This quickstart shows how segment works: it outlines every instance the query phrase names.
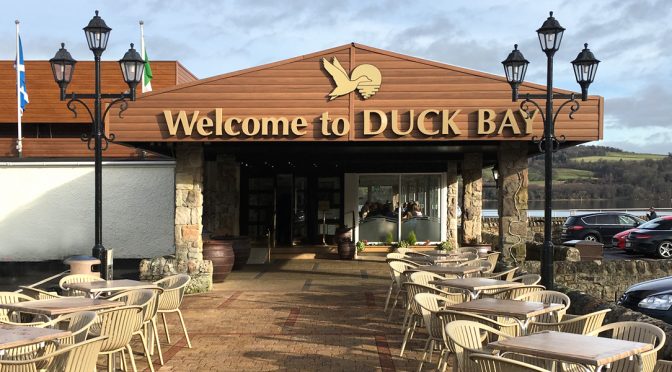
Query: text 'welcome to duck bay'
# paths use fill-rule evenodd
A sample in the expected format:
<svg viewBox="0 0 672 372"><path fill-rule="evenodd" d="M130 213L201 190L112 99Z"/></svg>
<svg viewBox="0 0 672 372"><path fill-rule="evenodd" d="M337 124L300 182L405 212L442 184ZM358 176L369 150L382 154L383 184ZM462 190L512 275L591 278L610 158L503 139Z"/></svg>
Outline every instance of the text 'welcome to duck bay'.
<svg viewBox="0 0 672 372"><path fill-rule="evenodd" d="M347 136L353 128L348 118L343 116L330 116L328 112L323 112L320 116L308 120L303 116L289 117L240 117L234 116L224 117L220 107L211 112L203 114L199 111L193 111L190 117L185 110L180 111L174 116L172 110L163 110L166 125L170 136L191 136L195 134L205 137L219 136L226 137L299 137L319 131L323 137L338 137ZM428 137L440 136L445 137L461 136L467 127L456 120L463 110L435 109L428 109L421 111L409 110L403 113L396 109L386 112L379 110L365 110L361 111L363 127L361 132L365 136L374 136L389 132L399 137L410 136L416 134ZM477 109L476 135L501 135L505 133L523 137L533 133L535 119L539 116L536 110L528 115L525 111L508 109L501 116L493 109ZM467 119L472 113L460 116Z"/></svg>

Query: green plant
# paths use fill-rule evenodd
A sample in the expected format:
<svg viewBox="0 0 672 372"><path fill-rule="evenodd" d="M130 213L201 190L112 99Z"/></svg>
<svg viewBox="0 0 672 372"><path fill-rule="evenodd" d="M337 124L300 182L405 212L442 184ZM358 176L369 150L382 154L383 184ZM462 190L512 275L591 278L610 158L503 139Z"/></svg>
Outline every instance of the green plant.
<svg viewBox="0 0 672 372"><path fill-rule="evenodd" d="M385 244L388 245L392 245L393 241L393 236L391 232L388 232L385 238Z"/></svg>
<svg viewBox="0 0 672 372"><path fill-rule="evenodd" d="M415 245L417 242L417 238L415 233L413 230L409 232L407 240L408 244L411 246Z"/></svg>
<svg viewBox="0 0 672 372"><path fill-rule="evenodd" d="M452 251L454 248L452 242L448 241L443 241L437 244L437 248L438 250L447 251Z"/></svg>
<svg viewBox="0 0 672 372"><path fill-rule="evenodd" d="M357 252L360 253L364 251L366 244L365 242L360 240L360 241L357 242L356 245Z"/></svg>
<svg viewBox="0 0 672 372"><path fill-rule="evenodd" d="M398 241L397 248L408 248L410 246L409 242L405 240Z"/></svg>

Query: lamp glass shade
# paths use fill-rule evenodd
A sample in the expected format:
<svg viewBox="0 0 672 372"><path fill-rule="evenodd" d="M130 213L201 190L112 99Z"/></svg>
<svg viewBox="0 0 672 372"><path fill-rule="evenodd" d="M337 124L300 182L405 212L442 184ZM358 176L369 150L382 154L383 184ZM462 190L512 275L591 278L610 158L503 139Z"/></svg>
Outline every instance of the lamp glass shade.
<svg viewBox="0 0 672 372"><path fill-rule="evenodd" d="M144 61L139 54L134 48L134 44L131 44L131 48L127 51L123 57L119 62L124 81L128 84L132 90L136 85L142 81L144 72Z"/></svg>
<svg viewBox="0 0 672 372"><path fill-rule="evenodd" d="M514 49L502 63L503 64L507 81L511 84L515 84L516 86L523 82L525 77L526 71L529 63L518 49L518 44L514 45Z"/></svg>
<svg viewBox="0 0 672 372"><path fill-rule="evenodd" d="M498 170L497 166L493 166L492 170L493 178L495 181L496 183L499 180L500 176L499 170Z"/></svg>
<svg viewBox="0 0 672 372"><path fill-rule="evenodd" d="M89 49L99 56L106 48L110 34L111 28L107 26L105 22L98 14L99 13L96 9L95 15L90 21L88 25L83 28Z"/></svg>
<svg viewBox="0 0 672 372"><path fill-rule="evenodd" d="M63 42L60 49L57 52L55 56L49 61L50 63L54 79L56 83L64 87L68 85L71 81L75 66L76 62L64 46Z"/></svg>
<svg viewBox="0 0 672 372"><path fill-rule="evenodd" d="M575 75L576 81L580 84L589 84L593 82L596 74L596 71L600 61L596 59L593 53L588 48L588 44L586 43L583 50L578 54L576 59L572 61L573 68Z"/></svg>
<svg viewBox="0 0 672 372"><path fill-rule="evenodd" d="M537 31L541 49L547 53L553 53L559 50L563 35L565 30L553 16L553 12L550 12L550 15L540 28Z"/></svg>

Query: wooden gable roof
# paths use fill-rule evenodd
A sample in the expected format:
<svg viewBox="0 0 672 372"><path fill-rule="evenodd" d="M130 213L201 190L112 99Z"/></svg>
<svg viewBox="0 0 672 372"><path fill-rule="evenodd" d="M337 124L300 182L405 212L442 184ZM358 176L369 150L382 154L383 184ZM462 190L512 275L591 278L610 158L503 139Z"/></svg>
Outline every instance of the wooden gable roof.
<svg viewBox="0 0 672 372"><path fill-rule="evenodd" d="M434 141L461 140L527 140L542 134L543 126L539 115L530 131L517 134L509 127L498 133L484 135L477 130L479 109L492 110L495 114L491 121L498 123L504 122L508 109L518 117L519 125L523 125L518 103L511 102L511 91L504 77L413 57L353 43L310 54L154 91L131 103L121 119L112 114L109 121L110 131L114 132L118 141L134 142L167 141L405 141L413 140ZM228 118L247 119L261 121L265 118L304 118L307 122L304 135L237 135L215 134L213 125L211 135L203 136L195 130L188 134L183 132L171 136L165 110L171 114L174 121L182 110L188 119L217 121L219 116L222 122ZM363 132L364 110L378 110L389 117L389 128L395 109L398 116L397 128L402 132L411 125L411 120L417 121L417 115L425 110L434 110L447 116L460 110L453 118L460 135L450 134L429 136L416 130L406 135L398 135L389 130L373 135ZM331 100L327 96L336 86L323 65L324 58L331 62L336 57L347 74L361 64L371 64L379 70L382 76L382 83L376 94L366 100L354 91ZM570 121L566 115L559 115L556 124L557 136L564 135L569 141L590 141L602 138L603 97L591 96ZM345 136L324 135L323 116L326 112L332 121L336 118L346 118L351 129ZM545 86L525 82L521 88L521 94L545 92ZM438 114L426 122L427 131L436 131L443 125ZM556 90L561 93L571 93L563 90Z"/></svg>

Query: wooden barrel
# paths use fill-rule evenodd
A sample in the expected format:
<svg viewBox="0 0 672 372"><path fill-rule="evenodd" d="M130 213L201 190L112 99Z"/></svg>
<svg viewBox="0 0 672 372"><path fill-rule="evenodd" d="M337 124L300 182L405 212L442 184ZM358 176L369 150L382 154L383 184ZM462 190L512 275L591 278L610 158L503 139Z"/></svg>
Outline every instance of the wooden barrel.
<svg viewBox="0 0 672 372"><path fill-rule="evenodd" d="M348 240L342 240L338 243L337 247L340 260L351 260L353 259L355 254L356 248L354 243Z"/></svg>
<svg viewBox="0 0 672 372"><path fill-rule="evenodd" d="M203 255L204 259L213 261L213 282L223 282L232 269L234 262L233 242L225 240L203 240Z"/></svg>
<svg viewBox="0 0 672 372"><path fill-rule="evenodd" d="M250 248L250 242L248 236L216 236L211 239L220 240L231 241L235 258L233 266L233 270L240 270L246 265L248 260L250 256L251 249Z"/></svg>

